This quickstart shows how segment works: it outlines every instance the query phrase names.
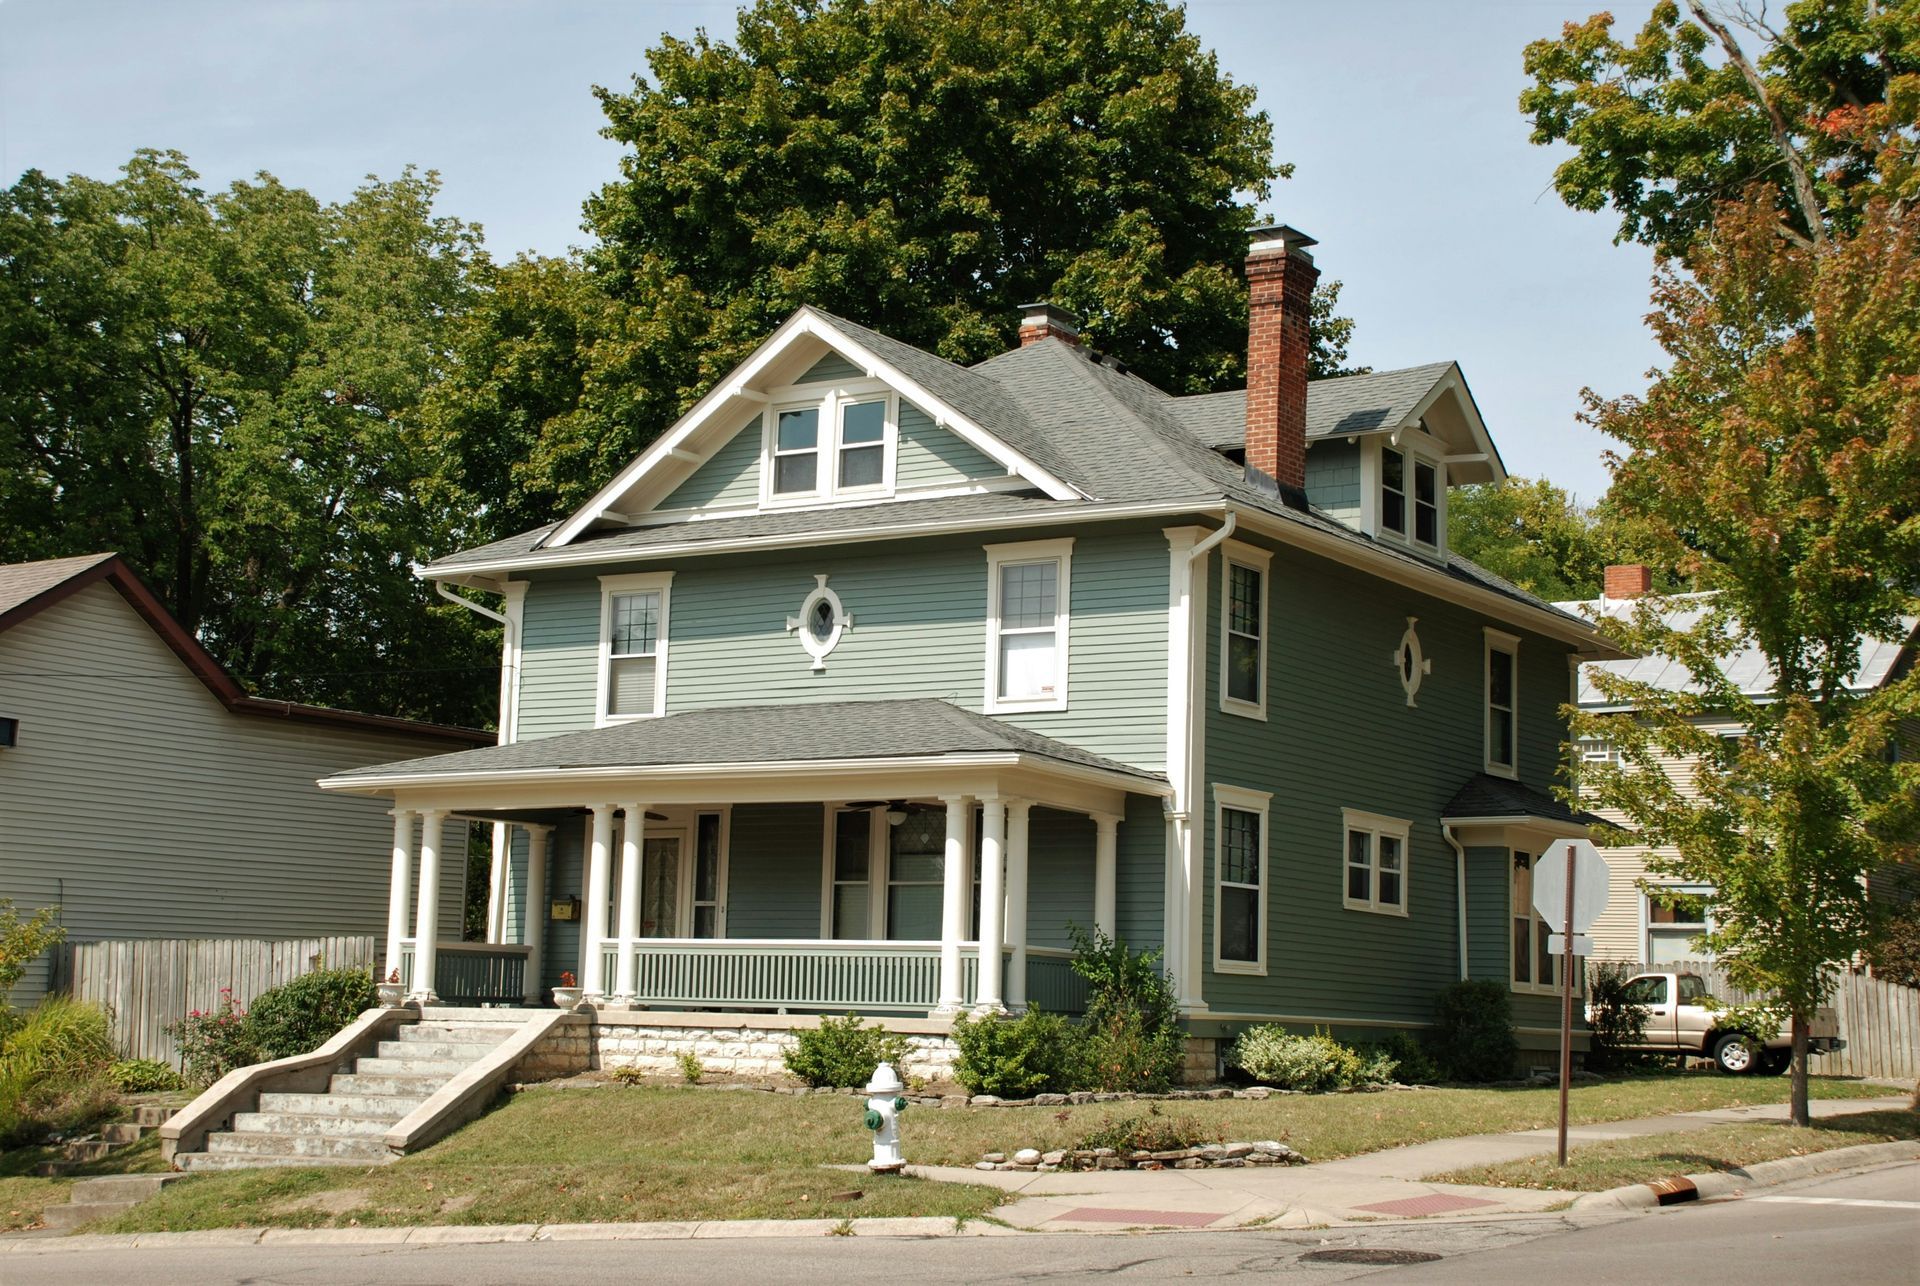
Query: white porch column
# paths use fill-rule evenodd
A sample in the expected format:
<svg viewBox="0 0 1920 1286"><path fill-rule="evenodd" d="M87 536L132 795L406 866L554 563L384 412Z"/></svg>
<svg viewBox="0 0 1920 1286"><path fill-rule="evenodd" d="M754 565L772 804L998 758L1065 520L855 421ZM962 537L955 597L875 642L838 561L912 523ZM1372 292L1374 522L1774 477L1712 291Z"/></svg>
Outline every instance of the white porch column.
<svg viewBox="0 0 1920 1286"><path fill-rule="evenodd" d="M508 823L496 822L491 827L491 854L486 942L495 944L504 943L511 860L511 829Z"/></svg>
<svg viewBox="0 0 1920 1286"><path fill-rule="evenodd" d="M547 853L552 827L543 825L524 826L528 846L525 905L522 916L522 942L529 948L525 982L525 999L529 1005L543 1005L545 997L543 985L544 931L548 908L547 895Z"/></svg>
<svg viewBox="0 0 1920 1286"><path fill-rule="evenodd" d="M971 798L964 796L953 796L940 799L946 811L943 877L942 924L938 1014L953 1014L961 1011L965 1002L960 944L966 935L969 883L967 876L966 829Z"/></svg>
<svg viewBox="0 0 1920 1286"><path fill-rule="evenodd" d="M421 811L421 831L419 851L419 882L415 932L416 941L412 982L408 998L424 1005L436 1003L438 998L433 986L437 961L437 938L439 923L439 855L442 848L445 810L429 809Z"/></svg>
<svg viewBox="0 0 1920 1286"><path fill-rule="evenodd" d="M1005 940L1011 951L1004 986L1004 997L1009 1007L1016 1010L1025 1009L1027 993L1027 937L1028 841L1031 804L1023 799L1008 803L1007 836L1005 866Z"/></svg>
<svg viewBox="0 0 1920 1286"><path fill-rule="evenodd" d="M1003 963L1005 891L1004 866L1006 811L1003 801L997 797L985 797L980 800L983 808L981 846L981 904L979 940L978 990L975 999L976 1011L1003 1011Z"/></svg>
<svg viewBox="0 0 1920 1286"><path fill-rule="evenodd" d="M1117 915L1117 828L1122 818L1113 814L1095 814L1096 839L1094 879L1094 920L1096 930L1110 938L1116 935Z"/></svg>
<svg viewBox="0 0 1920 1286"><path fill-rule="evenodd" d="M645 805L630 803L625 805L618 908L618 963L615 1002L631 1007L637 990L637 957L636 942L640 933L641 871L644 845Z"/></svg>
<svg viewBox="0 0 1920 1286"><path fill-rule="evenodd" d="M604 977L603 954L607 928L607 905L609 893L613 818L616 810L614 804L591 805L592 819L589 853L586 905L583 914L583 935L584 953L580 981L584 1000L597 1004L606 1002L606 981Z"/></svg>
<svg viewBox="0 0 1920 1286"><path fill-rule="evenodd" d="M402 940L407 936L408 920L407 912L412 876L414 813L397 807L390 813L394 820L391 856L390 891L386 933L385 962L381 981L397 977L402 964Z"/></svg>

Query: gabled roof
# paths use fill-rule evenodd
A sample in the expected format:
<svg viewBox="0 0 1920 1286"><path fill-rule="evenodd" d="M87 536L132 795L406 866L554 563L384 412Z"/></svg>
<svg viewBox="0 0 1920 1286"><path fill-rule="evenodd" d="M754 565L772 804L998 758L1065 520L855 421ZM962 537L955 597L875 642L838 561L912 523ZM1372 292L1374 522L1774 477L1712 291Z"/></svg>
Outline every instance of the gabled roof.
<svg viewBox="0 0 1920 1286"><path fill-rule="evenodd" d="M1583 707L1597 709L1619 708L1598 690L1592 677L1598 668L1635 682L1672 692L1699 691L1691 671L1678 661L1664 655L1655 654L1634 658L1582 664L1576 702ZM1903 638L1861 640L1857 669L1847 686L1853 692L1874 691L1894 677L1903 652L1920 648L1920 618L1907 617L1902 620ZM1763 697L1773 692L1774 675L1764 655L1750 644L1738 649L1720 663L1722 672L1744 697ZM1675 595L1663 603L1662 620L1669 628L1682 632L1699 623L1712 593ZM1556 603L1562 610L1582 614L1589 619L1629 619L1640 600L1603 598Z"/></svg>
<svg viewBox="0 0 1920 1286"><path fill-rule="evenodd" d="M493 734L476 730L261 698L247 694L231 676L174 617L117 553L99 553L81 556L0 566L0 634L37 616L87 587L104 582L112 586L228 710L234 713L349 726L474 745L494 741Z"/></svg>
<svg viewBox="0 0 1920 1286"><path fill-rule="evenodd" d="M693 769L724 765L932 760L970 755L1019 756L1130 779L1140 790L1164 787L1164 776L1091 753L1035 732L933 698L700 708L568 734L346 771L326 780L326 788L350 788L371 783L404 784L407 779L562 772L601 769Z"/></svg>
<svg viewBox="0 0 1920 1286"><path fill-rule="evenodd" d="M1448 373L1457 369L1456 363L1442 362L1395 370L1319 379L1308 383L1307 439L1390 430L1412 424L1420 405ZM1245 391L1234 390L1175 399L1178 412L1186 429L1214 449L1242 447L1245 441Z"/></svg>

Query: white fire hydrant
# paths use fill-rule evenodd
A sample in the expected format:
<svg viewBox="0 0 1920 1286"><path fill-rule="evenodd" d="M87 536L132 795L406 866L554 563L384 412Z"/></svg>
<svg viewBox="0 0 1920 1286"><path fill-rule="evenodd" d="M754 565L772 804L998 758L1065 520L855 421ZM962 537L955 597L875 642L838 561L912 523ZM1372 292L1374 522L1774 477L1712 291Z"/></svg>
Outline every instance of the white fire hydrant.
<svg viewBox="0 0 1920 1286"><path fill-rule="evenodd" d="M900 1173L905 1166L900 1149L899 1116L909 1105L901 1093L905 1087L894 1068L889 1063L881 1062L864 1091L869 1095L865 1120L867 1128L874 1132L874 1157L868 1164L873 1173Z"/></svg>

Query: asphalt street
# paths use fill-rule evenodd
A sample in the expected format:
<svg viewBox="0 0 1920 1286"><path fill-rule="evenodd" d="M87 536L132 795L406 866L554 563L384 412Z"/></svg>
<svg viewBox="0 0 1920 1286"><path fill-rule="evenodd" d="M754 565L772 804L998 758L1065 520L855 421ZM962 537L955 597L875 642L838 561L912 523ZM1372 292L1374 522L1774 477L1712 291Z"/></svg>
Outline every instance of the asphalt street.
<svg viewBox="0 0 1920 1286"><path fill-rule="evenodd" d="M1392 1283L1464 1282L1675 1283L1704 1270L1734 1280L1842 1280L1853 1286L1914 1283L1920 1271L1920 1165L1909 1162L1860 1175L1805 1181L1735 1200L1606 1218L1603 1222L1537 1215L1482 1222L1420 1222L1314 1231L1249 1231L1110 1235L1062 1233L929 1239L773 1238L627 1242L560 1242L441 1246L283 1246L111 1249L18 1255L0 1259L0 1282L60 1286L132 1283L269 1286L485 1286L495 1283L759 1282L922 1283L1067 1282L1111 1278L1203 1281L1274 1275L1333 1282L1369 1277ZM1326 1262L1327 1251L1349 1256L1356 1250L1378 1258L1438 1255L1439 1259L1413 1264Z"/></svg>

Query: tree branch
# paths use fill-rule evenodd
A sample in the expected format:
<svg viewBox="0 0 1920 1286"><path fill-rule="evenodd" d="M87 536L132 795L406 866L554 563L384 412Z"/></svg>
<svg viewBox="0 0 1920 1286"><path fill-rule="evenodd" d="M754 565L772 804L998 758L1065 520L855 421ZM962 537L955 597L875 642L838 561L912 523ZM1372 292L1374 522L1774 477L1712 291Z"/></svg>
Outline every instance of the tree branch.
<svg viewBox="0 0 1920 1286"><path fill-rule="evenodd" d="M1767 116L1773 140L1788 167L1796 200L1808 225L1812 246L1823 246L1826 239L1821 207L1803 159L1793 144L1784 120L1756 66L1749 60L1726 25L1708 12L1702 0L1687 0L1689 13L1714 35L1748 84Z"/></svg>

